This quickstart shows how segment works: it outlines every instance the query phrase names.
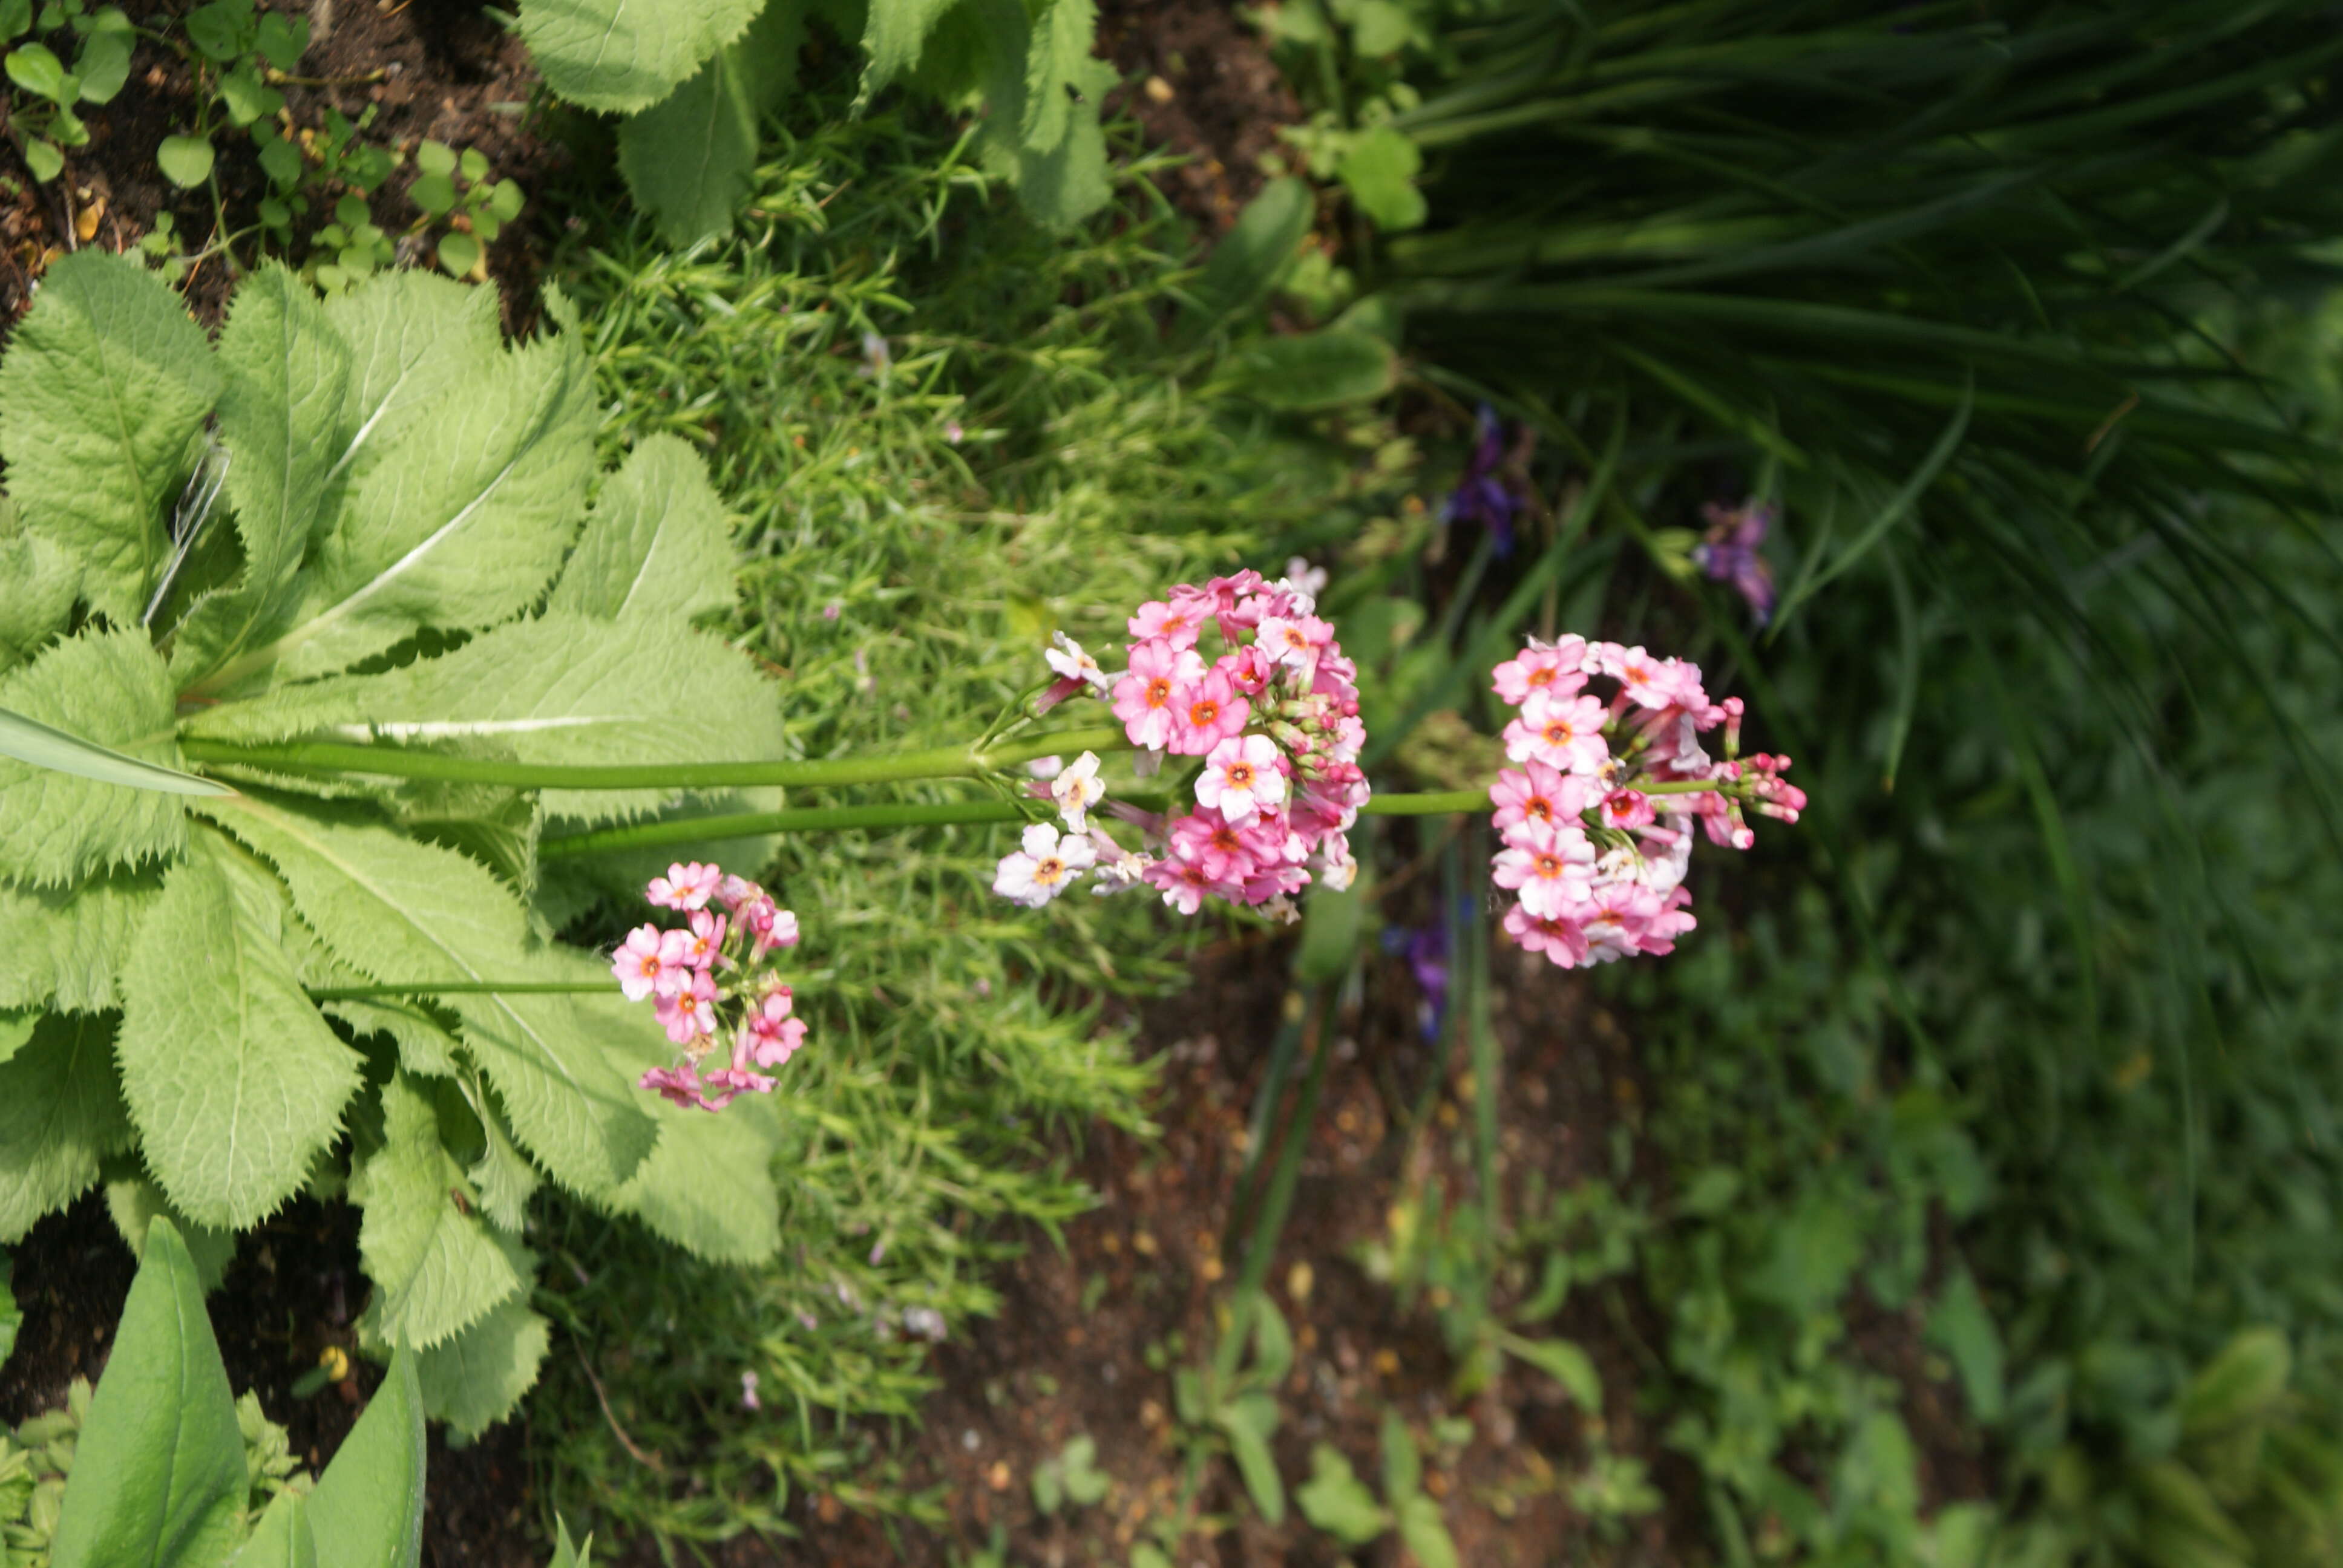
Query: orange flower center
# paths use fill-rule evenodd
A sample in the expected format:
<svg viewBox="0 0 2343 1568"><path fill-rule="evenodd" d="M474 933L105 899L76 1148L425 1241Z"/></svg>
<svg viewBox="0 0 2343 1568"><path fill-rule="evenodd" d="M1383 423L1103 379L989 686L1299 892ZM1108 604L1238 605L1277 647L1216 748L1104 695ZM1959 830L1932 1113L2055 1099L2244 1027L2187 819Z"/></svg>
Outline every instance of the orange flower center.
<svg viewBox="0 0 2343 1568"><path fill-rule="evenodd" d="M1033 879L1038 883L1053 883L1062 879L1065 869L1064 862L1060 857L1051 856L1037 860Z"/></svg>
<svg viewBox="0 0 2343 1568"><path fill-rule="evenodd" d="M1220 712L1220 704L1208 699L1192 703L1190 712L1190 720L1192 727L1200 729L1209 728L1216 722Z"/></svg>
<svg viewBox="0 0 2343 1568"><path fill-rule="evenodd" d="M1149 683L1145 692L1147 705L1151 708L1161 708L1166 704L1171 692L1172 683L1168 678L1159 678Z"/></svg>
<svg viewBox="0 0 2343 1568"><path fill-rule="evenodd" d="M1232 765L1225 770L1228 786L1238 790L1249 790L1253 787L1254 774L1252 766L1247 763L1240 762Z"/></svg>

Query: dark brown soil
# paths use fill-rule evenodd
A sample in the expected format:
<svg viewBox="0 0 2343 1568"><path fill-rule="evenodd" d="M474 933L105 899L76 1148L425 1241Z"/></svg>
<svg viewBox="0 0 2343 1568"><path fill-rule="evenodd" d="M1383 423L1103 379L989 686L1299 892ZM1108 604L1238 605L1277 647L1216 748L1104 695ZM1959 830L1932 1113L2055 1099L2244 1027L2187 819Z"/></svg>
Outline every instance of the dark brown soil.
<svg viewBox="0 0 2343 1568"><path fill-rule="evenodd" d="M1139 122L1149 143L1185 156L1187 162L1160 178L1168 197L1210 237L1224 233L1272 174L1265 160L1282 173L1290 154L1277 131L1302 118L1299 105L1256 31L1222 0L1104 0L1100 8L1100 50L1135 85L1120 89L1107 101L1108 111L1124 110Z"/></svg>
<svg viewBox="0 0 2343 1568"><path fill-rule="evenodd" d="M558 143L530 134L528 105L535 81L524 46L480 4L458 0L277 0L268 9L310 18L312 40L296 77L280 84L294 132L321 129L329 106L355 119L372 106L377 116L364 138L411 156L372 199L374 219L389 234L400 236L421 216L404 194L414 177L411 153L425 137L482 151L498 178L511 177L533 196L568 157ZM186 254L209 248L221 233L207 191L180 191L161 176L155 156L164 137L193 128L196 108L193 75L170 48L142 42L125 88L109 105L87 109L91 144L67 152L65 172L46 186L34 184L12 137L0 139L0 168L18 188L13 198L0 198L0 322L12 323L29 301L33 282L54 256L88 245L130 252L161 210L170 210ZM534 301L538 259L531 213L526 212L488 249L488 270L503 293L508 327L526 317ZM249 226L266 186L249 141L242 132L223 128L213 135L228 230ZM216 324L234 281L229 259L216 255L192 268L184 292L197 318ZM312 224L320 222L340 191L313 195ZM165 0L156 15L182 15L196 0ZM235 265L248 265L256 253L249 238L235 247ZM402 242L402 259L422 249L419 237Z"/></svg>
<svg viewBox="0 0 2343 1568"><path fill-rule="evenodd" d="M329 1462L380 1380L381 1370L356 1357L355 1321L367 1298L357 1251L357 1212L347 1204L324 1205L302 1200L242 1239L236 1260L206 1304L232 1389L256 1392L266 1414L287 1428L294 1454L315 1474ZM0 1371L0 1426L61 1405L73 1378L100 1379L136 1266L96 1192L37 1225L14 1251L14 1289L25 1316L15 1350ZM491 1431L477 1446L451 1452L437 1428L431 1433L424 1562L435 1566L539 1563L524 1428L514 1422ZM331 1345L347 1355L350 1377L301 1400L291 1390Z"/></svg>

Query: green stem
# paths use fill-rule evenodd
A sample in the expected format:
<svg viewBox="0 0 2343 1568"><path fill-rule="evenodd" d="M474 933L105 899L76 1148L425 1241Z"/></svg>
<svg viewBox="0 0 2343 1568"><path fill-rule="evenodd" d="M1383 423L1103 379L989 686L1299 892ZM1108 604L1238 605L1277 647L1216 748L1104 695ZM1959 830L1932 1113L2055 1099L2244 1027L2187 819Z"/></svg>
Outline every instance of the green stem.
<svg viewBox="0 0 2343 1568"><path fill-rule="evenodd" d="M517 787L578 789L697 789L744 786L839 786L973 777L1049 755L1132 749L1122 729L1103 727L1041 734L981 750L964 745L897 753L809 761L754 761L602 766L547 765L512 762L388 745L303 741L271 744L245 744L199 738L183 738L180 751L190 760L287 773L370 776Z"/></svg>
<svg viewBox="0 0 2343 1568"><path fill-rule="evenodd" d="M307 988L305 994L314 1001L352 1000L445 994L603 994L611 991L616 982L608 979L590 981L437 981Z"/></svg>

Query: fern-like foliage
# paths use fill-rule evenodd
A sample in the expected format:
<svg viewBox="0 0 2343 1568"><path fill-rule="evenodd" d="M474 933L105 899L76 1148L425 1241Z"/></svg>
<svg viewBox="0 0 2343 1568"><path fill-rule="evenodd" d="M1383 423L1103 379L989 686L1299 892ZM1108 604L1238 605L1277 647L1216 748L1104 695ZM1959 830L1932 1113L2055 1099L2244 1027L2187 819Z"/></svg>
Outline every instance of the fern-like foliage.
<svg viewBox="0 0 2343 1568"><path fill-rule="evenodd" d="M620 114L618 164L637 203L677 245L728 233L755 170L759 119L789 94L810 20L860 44L863 60L858 107L899 83L950 106L982 105L979 147L989 171L1013 187L1028 213L1051 228L1069 228L1105 206L1110 193L1099 99L1117 80L1111 66L1091 55L1098 26L1093 0L522 0L519 28L552 90L582 107Z"/></svg>
<svg viewBox="0 0 2343 1568"><path fill-rule="evenodd" d="M0 524L0 564L14 568L0 619L0 708L155 766L181 769L186 741L323 737L541 763L645 763L689 755L776 759L785 747L778 697L752 665L687 619L731 598L731 552L723 510L694 454L673 437L647 440L607 479L598 473L588 360L568 330L507 347L487 293L417 273L387 276L327 303L276 266L246 280L214 345L136 264L88 251L56 263L0 369L0 450L15 493ZM712 1259L760 1260L778 1246L778 1201L766 1170L779 1131L761 1106L695 1122L653 1111L632 1083L662 1047L616 993L313 998L314 991L407 982L595 980L601 960L556 943L534 900L539 827L644 816L681 804L673 792L566 793L236 771L227 797L160 793L0 759L0 1241L12 1241L135 1155L183 1230L248 1229L299 1191L346 1178L375 1295L362 1326L373 1344L413 1352L431 1412L474 1432L502 1416L533 1380L548 1335L528 1303L535 1261L518 1233L540 1177Z"/></svg>

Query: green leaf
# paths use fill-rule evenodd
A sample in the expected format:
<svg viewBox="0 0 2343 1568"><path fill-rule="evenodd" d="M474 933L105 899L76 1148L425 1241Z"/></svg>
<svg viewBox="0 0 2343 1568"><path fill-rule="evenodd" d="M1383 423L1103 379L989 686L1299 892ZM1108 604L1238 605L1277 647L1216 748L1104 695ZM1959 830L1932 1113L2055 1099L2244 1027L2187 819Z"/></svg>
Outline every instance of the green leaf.
<svg viewBox="0 0 2343 1568"><path fill-rule="evenodd" d="M274 1498L234 1562L234 1568L318 1568L314 1535L305 1513L307 1504L305 1495L287 1490Z"/></svg>
<svg viewBox="0 0 2343 1568"><path fill-rule="evenodd" d="M1094 0L1051 0L1034 24L1027 56L1021 138L1025 150L1048 154L1062 145L1078 119L1075 92L1089 96L1111 87L1116 80L1111 66L1107 66L1101 85L1098 62L1091 56L1098 23Z"/></svg>
<svg viewBox="0 0 2343 1568"><path fill-rule="evenodd" d="M59 147L45 138L28 136L24 143L24 153L28 168L37 182L45 184L56 178L64 168L64 156Z"/></svg>
<svg viewBox="0 0 2343 1568"><path fill-rule="evenodd" d="M1221 1407L1214 1414L1215 1422L1230 1443L1231 1452L1248 1491L1263 1519L1272 1525L1282 1523L1285 1513L1285 1493L1268 1442L1278 1423L1279 1414L1274 1399L1267 1393L1247 1393Z"/></svg>
<svg viewBox="0 0 2343 1568"><path fill-rule="evenodd" d="M102 105L112 101L126 82L134 42L132 34L110 29L90 33L77 59L75 73L79 79L78 98L81 102Z"/></svg>
<svg viewBox="0 0 2343 1568"><path fill-rule="evenodd" d="M156 166L173 184L183 189L190 189L204 185L210 176L216 158L215 148L206 137L179 135L165 137L156 152Z"/></svg>
<svg viewBox="0 0 2343 1568"><path fill-rule="evenodd" d="M636 204L653 216L662 236L677 246L730 232L735 211L748 194L758 156L759 117L784 98L794 81L808 12L807 0L772 0L745 37L712 56L692 77L664 100L620 125L618 163ZM516 186L509 205L518 212L519 194Z"/></svg>
<svg viewBox="0 0 2343 1568"><path fill-rule="evenodd" d="M215 830L196 834L187 857L170 870L133 947L121 980L126 1010L116 1050L126 1095L147 1166L176 1205L198 1223L230 1229L249 1229L300 1188L315 1155L338 1136L343 1109L359 1083L360 1064L307 1000L284 950L287 898L275 879Z"/></svg>
<svg viewBox="0 0 2343 1568"><path fill-rule="evenodd" d="M2268 1418L2285 1397L2291 1374L2291 1352L2283 1331L2271 1327L2253 1327L2239 1332L2188 1382L2178 1406L2184 1436L2199 1440L2247 1422Z"/></svg>
<svg viewBox="0 0 2343 1568"><path fill-rule="evenodd" d="M1508 1336L1503 1347L1557 1380L1584 1411L1597 1414L1603 1410L1603 1392L1600 1377L1587 1353L1574 1343L1562 1340L1530 1341Z"/></svg>
<svg viewBox="0 0 2343 1568"><path fill-rule="evenodd" d="M418 143L415 155L416 166L423 178L449 179L457 170L458 159L454 149L447 144L429 138L424 138Z"/></svg>
<svg viewBox="0 0 2343 1568"><path fill-rule="evenodd" d="M266 740L321 730L340 739L480 748L533 765L653 763L679 756L779 759L787 746L779 690L737 651L669 618L633 619L614 627L567 612L495 628L450 654L379 674L316 682L219 712L213 727L197 720L189 731ZM592 822L640 814L672 801L674 790L545 790L541 799L548 816ZM365 725L322 722L364 715Z"/></svg>
<svg viewBox="0 0 2343 1568"><path fill-rule="evenodd" d="M592 1539L590 1533L582 1545L574 1543L567 1528L566 1520L557 1513L557 1539L555 1553L548 1568L590 1568Z"/></svg>
<svg viewBox="0 0 2343 1568"><path fill-rule="evenodd" d="M567 552L593 467L592 434L597 423L589 370L573 333L498 350L493 295L411 271L387 274L327 304L327 315L352 347L354 374L345 419L353 435L330 470L338 506L288 624L269 641L231 660L197 688L214 692L274 665L280 678L325 674L388 648L425 624L452 629L490 626L534 604ZM478 297L482 305L458 304L453 296Z"/></svg>
<svg viewBox="0 0 2343 1568"><path fill-rule="evenodd" d="M1942 1288L1926 1323L1926 1341L1944 1351L1952 1360L1971 1413L1982 1423L1999 1422L2006 1409L2005 1359L2001 1339L1968 1269L1957 1266Z"/></svg>
<svg viewBox="0 0 2343 1568"><path fill-rule="evenodd" d="M333 466L349 440L347 408L352 374L350 350L309 286L279 263L268 262L246 278L234 296L216 357L225 382L217 411L221 438L232 458L225 480L245 558L244 577L235 588L200 601L176 636L172 651L174 674L184 686L244 648L251 638L281 619L297 598L296 575L318 528Z"/></svg>
<svg viewBox="0 0 2343 1568"><path fill-rule="evenodd" d="M434 217L442 216L453 209L457 200L457 193L452 180L447 174L425 173L417 177L408 189L409 197L421 211Z"/></svg>
<svg viewBox="0 0 2343 1568"><path fill-rule="evenodd" d="M759 0L522 0L518 27L540 73L553 93L589 109L622 113L643 110L669 95L715 53L739 37L760 11Z"/></svg>
<svg viewBox="0 0 2343 1568"><path fill-rule="evenodd" d="M401 1066L413 1074L450 1077L457 1071L459 1043L421 1003L397 998L367 1000L337 1000L320 1002L321 1011L347 1024L358 1037L378 1032L387 1035L395 1044ZM361 983L355 973L345 971L349 983Z"/></svg>
<svg viewBox="0 0 2343 1568"><path fill-rule="evenodd" d="M65 71L62 62L55 53L39 43L27 43L9 51L5 59L5 73L13 84L29 93L55 103L64 103L68 97L65 91Z"/></svg>
<svg viewBox="0 0 2343 1568"><path fill-rule="evenodd" d="M0 1367L4 1369L13 1351L24 1319L11 1289L12 1258L0 1252Z"/></svg>
<svg viewBox="0 0 2343 1568"><path fill-rule="evenodd" d="M962 37L980 51L978 72L988 102L978 148L988 169L1014 185L1025 212L1044 226L1063 231L1101 208L1111 197L1103 138L1097 118L1098 97L1115 82L1111 68L1095 61L1072 81L1060 82L1056 90L1062 100L1070 85L1083 95L1083 101L1068 107L1061 135L1044 151L1028 146L1029 79L1035 71L1049 74L1047 64L1038 64L1036 51L1048 52L1047 35L1036 33L1021 0L977 0L954 16L969 18ZM1056 127L1055 116L1037 109L1047 127Z"/></svg>
<svg viewBox="0 0 2343 1568"><path fill-rule="evenodd" d="M1372 1492L1360 1481L1349 1461L1334 1447L1322 1442L1312 1446L1311 1480L1296 1490L1295 1499L1305 1519L1316 1529L1332 1533L1346 1546L1356 1547L1369 1544L1393 1524L1393 1515L1377 1503Z"/></svg>
<svg viewBox="0 0 2343 1568"><path fill-rule="evenodd" d="M644 619L679 621L731 604L735 597L734 554L723 505L709 483L700 457L679 437L661 432L645 439L602 485L578 543L548 601L549 609L610 620Z"/></svg>
<svg viewBox="0 0 2343 1568"><path fill-rule="evenodd" d="M1257 341L1233 357L1230 366L1232 389L1272 409L1290 412L1317 411L1381 398L1396 386L1398 376L1398 355L1386 340L1367 333L1330 327L1306 335L1269 337Z"/></svg>
<svg viewBox="0 0 2343 1568"><path fill-rule="evenodd" d="M1315 199L1308 185L1296 177L1285 176L1272 180L1248 204L1229 234L1217 245L1193 287L1191 305L1181 319L1182 333L1192 338L1252 310L1267 298L1292 265L1315 218Z"/></svg>
<svg viewBox="0 0 2343 1568"><path fill-rule="evenodd" d="M186 476L219 384L204 336L170 287L138 262L92 247L54 263L0 364L0 452L26 531L45 536L83 563L83 596L121 627L137 623L171 548L160 515Z"/></svg>
<svg viewBox="0 0 2343 1568"><path fill-rule="evenodd" d="M1334 172L1358 208L1384 232L1398 232L1421 226L1429 212L1426 200L1413 182L1422 166L1422 154L1412 140L1395 127L1383 126L1364 133L1342 154Z"/></svg>
<svg viewBox="0 0 2343 1568"><path fill-rule="evenodd" d="M437 246L437 257L442 266L452 275L462 276L472 273L478 265L482 255L481 244L470 235L452 232L442 236Z"/></svg>
<svg viewBox="0 0 2343 1568"><path fill-rule="evenodd" d="M599 960L556 950L530 952L524 910L491 873L459 854L413 841L344 811L295 809L243 797L220 804L216 820L277 867L304 918L341 960L378 983L403 980L571 980L608 973ZM464 1037L498 1091L518 1136L556 1180L581 1192L608 1194L626 1181L649 1151L657 1131L632 1083L655 1057L645 1020L582 1005L599 999L551 995L467 995L447 999L462 1020Z"/></svg>
<svg viewBox="0 0 2343 1568"><path fill-rule="evenodd" d="M860 42L866 60L854 105L858 113L898 76L917 65L929 33L952 4L952 0L869 0L867 24Z"/></svg>
<svg viewBox="0 0 2343 1568"><path fill-rule="evenodd" d="M47 538L17 532L11 506L0 522L0 580L8 584L11 591L0 597L0 674L33 654L65 628L80 585L80 565L67 552Z"/></svg>
<svg viewBox="0 0 2343 1568"><path fill-rule="evenodd" d="M129 1133L111 1058L114 1020L50 1013L36 1023L30 1040L0 1068L0 1244L14 1243L45 1214L64 1207L97 1181L100 1158L127 1145Z"/></svg>
<svg viewBox="0 0 2343 1568"><path fill-rule="evenodd" d="M196 1267L199 1286L206 1295L217 1289L235 1254L236 1239L234 1233L194 1224L170 1204L169 1200L153 1181L136 1175L106 1180L103 1190L108 1213L123 1241L134 1254L143 1256L152 1223L158 1218L167 1220L180 1236Z"/></svg>
<svg viewBox="0 0 2343 1568"><path fill-rule="evenodd" d="M464 1171L441 1143L436 1112L427 1093L404 1073L396 1073L383 1087L384 1143L364 1161L360 1253L377 1292L368 1312L377 1332L393 1346L422 1350L439 1344L525 1290L528 1271L518 1266L519 1249L505 1247L482 1221L458 1206Z"/></svg>
<svg viewBox="0 0 2343 1568"><path fill-rule="evenodd" d="M424 1415L414 1352L400 1351L392 1355L389 1372L313 1490L307 1509L320 1563L337 1568L417 1568L426 1500L426 1452Z"/></svg>
<svg viewBox="0 0 2343 1568"><path fill-rule="evenodd" d="M159 878L116 875L63 890L26 890L0 884L0 1009L53 1005L63 1011L93 1013L118 1006L116 979L147 906L160 894Z"/></svg>
<svg viewBox="0 0 2343 1568"><path fill-rule="evenodd" d="M295 70L309 42L310 24L307 18L290 18L273 13L260 15L257 31L257 47L269 63L279 70L289 73Z"/></svg>
<svg viewBox="0 0 2343 1568"><path fill-rule="evenodd" d="M547 1320L528 1308L524 1291L443 1343L422 1352L416 1358L425 1413L469 1436L477 1436L510 1414L536 1380L549 1342Z"/></svg>
<svg viewBox="0 0 2343 1568"><path fill-rule="evenodd" d="M527 1205L538 1185L538 1173L514 1144L490 1094L473 1073L467 1072L458 1081L483 1130L483 1153L467 1171L478 1195L480 1211L490 1221L508 1231L521 1231L527 1220Z"/></svg>
<svg viewBox="0 0 2343 1568"><path fill-rule="evenodd" d="M1384 1494L1395 1506L1422 1489L1422 1467L1420 1452L1406 1422L1397 1411L1387 1408L1383 1413L1379 1427L1379 1444Z"/></svg>
<svg viewBox="0 0 2343 1568"><path fill-rule="evenodd" d="M779 1203L770 1169L782 1138L769 1101L742 1100L719 1117L658 1100L651 1110L660 1131L649 1158L613 1199L612 1207L639 1218L658 1235L708 1261L739 1264L759 1264L775 1257L780 1244ZM634 1006L618 1000L616 1008Z"/></svg>
<svg viewBox="0 0 2343 1568"><path fill-rule="evenodd" d="M1459 1558L1453 1541L1446 1528L1439 1503L1419 1492L1398 1501L1394 1507L1400 1537L1423 1568L1459 1568Z"/></svg>
<svg viewBox="0 0 2343 1568"><path fill-rule="evenodd" d="M122 1568L128 1563L198 1568L226 1561L241 1536L247 1479L235 1404L204 1307L196 1267L184 1242L166 1219L149 1228L146 1251L80 1436L51 1554L53 1568Z"/></svg>
<svg viewBox="0 0 2343 1568"><path fill-rule="evenodd" d="M172 794L219 796L235 792L230 788L216 781L145 762L0 708L0 756L60 773L100 782Z"/></svg>
<svg viewBox="0 0 2343 1568"><path fill-rule="evenodd" d="M175 856L186 844L185 811L179 799L154 788L159 779L125 769L116 777L138 776L139 786L91 777L101 760L68 741L82 739L176 776L181 759L174 732L175 703L166 668L147 640L135 632L86 630L0 679L0 709L65 734L49 741L18 726L7 726L11 743L0 756L0 863L15 878L35 886L75 882L107 868ZM37 766L14 759L15 751L40 749L52 765ZM82 770L61 773L54 764L73 756Z"/></svg>

